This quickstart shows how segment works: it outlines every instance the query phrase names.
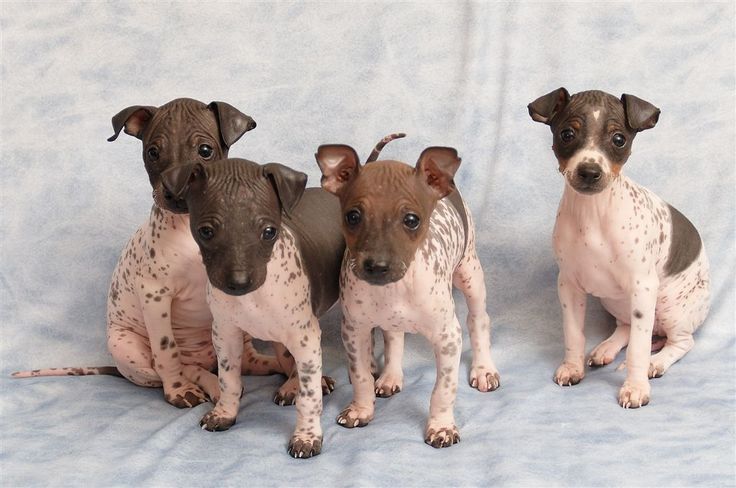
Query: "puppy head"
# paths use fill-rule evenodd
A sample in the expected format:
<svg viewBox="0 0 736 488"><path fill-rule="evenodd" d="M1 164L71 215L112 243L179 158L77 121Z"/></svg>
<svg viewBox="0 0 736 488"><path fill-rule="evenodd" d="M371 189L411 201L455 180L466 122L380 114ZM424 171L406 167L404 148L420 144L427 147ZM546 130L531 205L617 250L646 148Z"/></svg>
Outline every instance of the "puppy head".
<svg viewBox="0 0 736 488"><path fill-rule="evenodd" d="M200 249L210 282L216 288L230 295L240 296L257 289L265 282L267 275L267 264L279 239L282 226L282 212L289 213L298 203L304 191L307 178L305 174L276 163L261 165L242 159L227 159L204 164L200 162L177 166L164 172L162 177L164 187L175 199L184 201L189 211L191 231Z"/></svg>
<svg viewBox="0 0 736 488"><path fill-rule="evenodd" d="M124 109L112 118L112 123L115 133L107 141L115 141L121 130L141 140L143 144L143 159L153 190L154 201L157 206L178 213L187 212L162 189L161 174L168 169L193 162L209 162L227 157L229 147L233 144L246 132L256 127L256 121L224 102L213 102L207 105L196 100L181 98L172 101L160 107L142 106L136 105Z"/></svg>
<svg viewBox="0 0 736 488"><path fill-rule="evenodd" d="M401 280L428 232L430 217L438 201L455 189L453 178L461 161L455 149L443 147L431 147L423 151L415 167L396 161L379 161L361 166L356 153L351 147L343 145L322 145L315 155L322 173L322 187L339 197L343 216L342 227L350 257L349 265L358 278L374 285L382 285Z"/></svg>
<svg viewBox="0 0 736 488"><path fill-rule="evenodd" d="M553 134L553 150L558 161L560 171L565 176L567 184L579 193L589 195L602 192L621 171L631 152L632 143L637 132L655 127L661 110L647 102L632 95L625 94L618 98L601 91L586 91L570 96L565 88L560 88L528 104L529 114L533 120L549 125Z"/></svg>

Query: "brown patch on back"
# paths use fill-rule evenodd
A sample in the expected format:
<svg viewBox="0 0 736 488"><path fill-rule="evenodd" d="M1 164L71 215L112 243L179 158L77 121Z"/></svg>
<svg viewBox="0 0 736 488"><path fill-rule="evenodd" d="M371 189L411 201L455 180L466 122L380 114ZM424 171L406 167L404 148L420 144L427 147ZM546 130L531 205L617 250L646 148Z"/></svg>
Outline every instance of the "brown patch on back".
<svg viewBox="0 0 736 488"><path fill-rule="evenodd" d="M702 245L702 241L697 231L691 222L675 208L668 204L671 216L672 228L669 256L664 268L667 276L672 276L688 268L697 258L700 252Z"/></svg>

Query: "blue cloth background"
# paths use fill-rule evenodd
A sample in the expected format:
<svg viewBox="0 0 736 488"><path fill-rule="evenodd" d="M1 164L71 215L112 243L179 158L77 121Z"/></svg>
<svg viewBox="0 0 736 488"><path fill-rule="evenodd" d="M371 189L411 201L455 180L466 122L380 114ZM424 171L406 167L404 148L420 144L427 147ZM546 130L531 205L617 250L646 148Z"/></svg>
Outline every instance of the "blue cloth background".
<svg viewBox="0 0 736 488"><path fill-rule="evenodd" d="M5 486L486 486L735 485L735 358L734 3L334 3L2 2L0 24L2 29L1 202L0 482ZM502 374L502 389L484 395L464 385L471 358L466 334L456 412L463 442L447 450L434 450L424 444L422 434L435 373L432 351L421 336L407 338L404 391L395 398L377 401L376 418L366 429L344 430L333 419L352 396L339 335L339 310L333 310L323 321L324 368L339 384L324 403L324 453L309 461L289 459L285 450L296 412L270 402L281 377L244 378L247 390L236 426L226 433L201 432L197 422L210 406L178 411L164 402L161 390L141 388L115 377L9 379L10 371L40 367L112 364L105 343L105 305L109 277L125 241L147 217L151 201L139 140L123 135L111 145L110 117L129 104L160 105L178 96L227 101L255 118L259 126L234 146L230 155L260 162L278 161L307 172L314 187L320 179L313 153L321 142L352 144L364 158L384 134L404 130L409 136L388 146L383 155L413 163L426 145L454 145L464 159L456 180L475 215L493 322L493 354ZM563 185L552 154L550 130L528 118L526 104L561 85L574 92L593 88L638 95L663 109L658 127L637 137L626 173L676 206L694 222L704 238L712 265L713 307L692 351L662 378L652 381L652 403L644 409L626 411L617 405L617 391L626 373L611 366L590 372L579 386L560 389L551 379L564 350L550 235ZM587 318L588 350L612 331L613 320L591 298ZM458 295L458 313L463 323L467 308Z"/></svg>

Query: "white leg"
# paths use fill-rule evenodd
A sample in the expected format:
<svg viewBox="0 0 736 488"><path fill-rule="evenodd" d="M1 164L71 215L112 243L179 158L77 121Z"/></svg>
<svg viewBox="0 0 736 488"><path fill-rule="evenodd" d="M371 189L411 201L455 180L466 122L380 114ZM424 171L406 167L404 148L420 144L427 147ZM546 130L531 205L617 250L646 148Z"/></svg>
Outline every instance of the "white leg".
<svg viewBox="0 0 736 488"><path fill-rule="evenodd" d="M558 294L562 309L565 350L564 360L555 373L554 382L561 386L570 386L578 383L584 378L584 351L585 347L584 322L586 303L586 295L575 283L560 272L558 279Z"/></svg>

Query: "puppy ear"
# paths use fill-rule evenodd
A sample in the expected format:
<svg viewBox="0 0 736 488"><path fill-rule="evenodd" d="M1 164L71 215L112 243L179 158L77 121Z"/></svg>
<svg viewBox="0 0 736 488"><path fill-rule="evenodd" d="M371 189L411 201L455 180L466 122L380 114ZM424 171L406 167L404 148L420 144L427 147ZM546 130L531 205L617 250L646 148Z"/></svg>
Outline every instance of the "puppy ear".
<svg viewBox="0 0 736 488"><path fill-rule="evenodd" d="M430 188L438 200L446 196L455 190L454 176L461 163L461 159L454 148L446 147L429 147L422 152L415 167L415 172Z"/></svg>
<svg viewBox="0 0 736 488"><path fill-rule="evenodd" d="M620 101L623 103L627 124L631 129L637 132L652 128L657 124L660 113L660 109L648 102L630 94L623 94Z"/></svg>
<svg viewBox="0 0 736 488"><path fill-rule="evenodd" d="M274 187L282 207L282 208L288 216L299 202L305 190L307 179L307 174L297 171L278 163L270 163L263 166L263 173L270 181Z"/></svg>
<svg viewBox="0 0 736 488"><path fill-rule="evenodd" d="M336 194L340 193L347 183L353 180L358 174L360 170L360 165L358 156L355 150L351 147L346 145L333 144L319 146L315 157L322 173L321 185L323 189L331 193Z"/></svg>
<svg viewBox="0 0 736 488"><path fill-rule="evenodd" d="M125 108L112 118L112 125L115 133L107 139L109 143L116 140L121 130L124 128L125 133L142 140L143 131L158 109L157 107L136 105Z"/></svg>
<svg viewBox="0 0 736 488"><path fill-rule="evenodd" d="M563 86L537 99L528 105L529 114L534 121L544 123L549 125L552 118L565 108L570 99L568 91Z"/></svg>
<svg viewBox="0 0 736 488"><path fill-rule="evenodd" d="M175 199L185 200L190 191L193 187L202 185L206 181L208 176L204 165L200 162L196 162L175 166L164 171L161 175L163 185L166 191L170 192Z"/></svg>
<svg viewBox="0 0 736 488"><path fill-rule="evenodd" d="M242 137L244 133L255 128L257 124L252 118L227 103L219 101L213 101L208 106L209 109L214 111L217 117L222 140L227 149L229 148Z"/></svg>

